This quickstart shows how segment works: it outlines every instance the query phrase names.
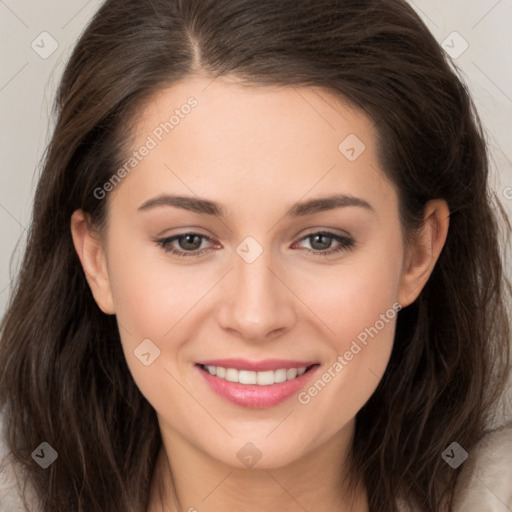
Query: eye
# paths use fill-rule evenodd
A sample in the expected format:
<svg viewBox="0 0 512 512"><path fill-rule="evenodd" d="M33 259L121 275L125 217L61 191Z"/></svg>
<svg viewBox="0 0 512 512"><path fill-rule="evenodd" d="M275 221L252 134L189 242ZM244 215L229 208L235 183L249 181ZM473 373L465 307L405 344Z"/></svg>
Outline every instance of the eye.
<svg viewBox="0 0 512 512"><path fill-rule="evenodd" d="M176 235L162 239L155 240L155 242L167 252L180 257L197 257L205 254L211 252L212 248L201 248L204 241L213 241L208 236L197 233L190 232ZM307 235L298 242L293 245L295 246L305 240L309 240L312 248L305 248L306 252L316 255L326 256L353 248L355 244L354 240L346 236L342 236L328 231L319 231ZM337 247L332 248L333 241L337 243Z"/></svg>
<svg viewBox="0 0 512 512"><path fill-rule="evenodd" d="M301 241L305 240L309 240L311 248L305 248L306 252L317 255L326 256L346 250L353 249L355 245L355 241L351 238L346 236L342 236L328 231L320 231L318 232L310 233L301 239ZM337 247L332 248L333 241L337 242Z"/></svg>
<svg viewBox="0 0 512 512"><path fill-rule="evenodd" d="M192 233L185 233L162 239L156 241L165 251L176 255L185 257L192 256L197 256L211 251L208 249L200 249L204 240L211 241L211 239L205 235L190 232ZM177 242L178 248L172 243Z"/></svg>

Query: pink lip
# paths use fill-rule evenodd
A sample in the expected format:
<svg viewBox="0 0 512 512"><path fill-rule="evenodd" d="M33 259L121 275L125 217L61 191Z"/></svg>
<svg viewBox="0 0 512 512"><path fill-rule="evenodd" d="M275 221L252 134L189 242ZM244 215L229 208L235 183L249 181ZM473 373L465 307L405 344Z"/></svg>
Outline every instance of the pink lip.
<svg viewBox="0 0 512 512"><path fill-rule="evenodd" d="M285 382L265 386L241 384L228 381L211 375L198 364L196 367L211 389L219 395L231 402L237 405L252 408L266 408L274 406L286 400L300 391L312 377L315 373L319 366L314 366L299 377ZM225 366L217 361L218 364L212 364L215 366ZM284 368L287 366L277 366L274 368ZM309 365L301 363L301 367ZM255 371L265 371L263 370L252 370ZM228 366L227 367L232 368L235 366ZM271 364L275 364L274 360Z"/></svg>
<svg viewBox="0 0 512 512"><path fill-rule="evenodd" d="M270 359L259 361L252 361L241 359L231 359L222 359L198 361L196 364L208 366L220 366L226 368L232 368L240 370L259 371L263 371L294 368L307 367L319 363L316 361L296 361L288 360Z"/></svg>

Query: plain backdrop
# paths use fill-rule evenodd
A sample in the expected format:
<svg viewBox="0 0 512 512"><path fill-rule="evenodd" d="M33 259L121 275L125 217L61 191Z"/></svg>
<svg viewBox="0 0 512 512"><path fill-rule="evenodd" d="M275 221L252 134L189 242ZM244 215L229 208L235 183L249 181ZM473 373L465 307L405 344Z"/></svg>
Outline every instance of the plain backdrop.
<svg viewBox="0 0 512 512"><path fill-rule="evenodd" d="M0 138L1 159L0 182L0 221L1 235L0 258L0 319L5 311L14 276L20 263L31 213L31 205L43 154L50 137L54 122L51 115L55 90L67 59L79 35L103 1L96 0L0 0ZM512 218L512 80L510 27L512 23L512 0L411 0L411 4L420 15L433 34L461 70L463 76L471 91L486 130L493 160L493 187L501 198L508 213Z"/></svg>

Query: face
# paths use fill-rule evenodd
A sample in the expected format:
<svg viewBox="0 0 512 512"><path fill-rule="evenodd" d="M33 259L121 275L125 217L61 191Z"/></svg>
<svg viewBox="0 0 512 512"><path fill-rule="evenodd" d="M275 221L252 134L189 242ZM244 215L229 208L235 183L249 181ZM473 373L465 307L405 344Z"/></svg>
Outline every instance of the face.
<svg viewBox="0 0 512 512"><path fill-rule="evenodd" d="M106 279L89 283L102 310L116 315L127 364L138 387L156 411L163 435L227 465L244 467L244 455L262 456L258 466L270 468L289 464L329 443L335 443L353 429L355 415L370 397L384 373L392 348L397 310L412 300L406 288L407 257L400 224L396 191L379 166L373 122L359 110L319 89L300 87L244 87L233 79L206 79L199 76L187 79L156 95L137 119L133 149L136 153L115 185L107 185L108 223L102 238L100 255Z"/></svg>

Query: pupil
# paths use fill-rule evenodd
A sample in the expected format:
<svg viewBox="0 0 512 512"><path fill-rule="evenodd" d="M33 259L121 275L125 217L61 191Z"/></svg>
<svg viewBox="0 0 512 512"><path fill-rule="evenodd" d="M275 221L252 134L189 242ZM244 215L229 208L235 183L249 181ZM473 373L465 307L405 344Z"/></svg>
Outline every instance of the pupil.
<svg viewBox="0 0 512 512"><path fill-rule="evenodd" d="M183 249L190 249L194 250L198 248L200 245L200 237L196 235L190 234L191 235L186 235L180 239L180 244ZM193 242L194 239L196 239L196 243ZM197 244L197 240L199 240L199 244Z"/></svg>
<svg viewBox="0 0 512 512"><path fill-rule="evenodd" d="M330 239L328 236L321 234L316 234L318 235L313 235L313 247L318 239L320 239L320 247L315 247L318 249L325 249L329 248L330 244ZM322 239L326 240L322 244Z"/></svg>

